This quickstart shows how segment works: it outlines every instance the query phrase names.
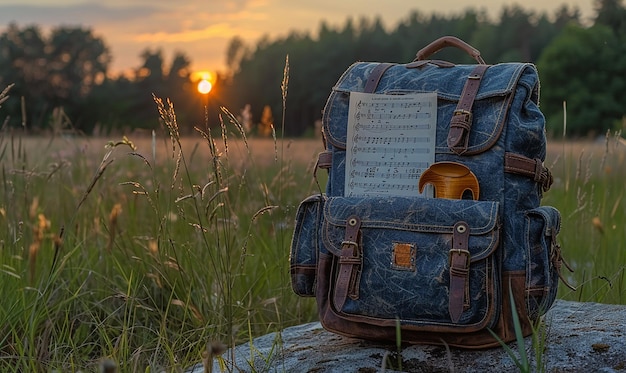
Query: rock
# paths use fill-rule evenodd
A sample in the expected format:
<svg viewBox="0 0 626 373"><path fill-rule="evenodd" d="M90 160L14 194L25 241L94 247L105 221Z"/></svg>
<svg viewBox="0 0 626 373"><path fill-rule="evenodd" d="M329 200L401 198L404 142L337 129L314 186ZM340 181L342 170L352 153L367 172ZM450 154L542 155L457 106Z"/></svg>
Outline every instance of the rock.
<svg viewBox="0 0 626 373"><path fill-rule="evenodd" d="M476 351L442 347L416 345L403 347L399 356L395 346L344 337L325 331L317 321L284 329L281 333L273 333L254 339L252 349L249 344L241 344L223 354L227 372L351 372L370 373L386 371L425 372L510 372L518 370L514 360L502 347ZM562 301L558 300L545 316L546 327L543 352L536 356L534 352L532 338L526 338L525 347L530 361L531 371L562 372L609 372L626 371L626 306ZM188 369L187 373L206 373L201 363ZM509 347L518 358L518 349L516 343L510 343ZM219 364L214 362L213 372L221 372Z"/></svg>

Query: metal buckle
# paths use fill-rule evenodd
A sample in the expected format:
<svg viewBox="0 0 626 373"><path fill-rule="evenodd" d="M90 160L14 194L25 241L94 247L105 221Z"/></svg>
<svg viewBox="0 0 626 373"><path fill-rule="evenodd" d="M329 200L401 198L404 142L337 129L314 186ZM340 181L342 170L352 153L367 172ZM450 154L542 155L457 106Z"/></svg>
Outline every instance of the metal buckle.
<svg viewBox="0 0 626 373"><path fill-rule="evenodd" d="M341 244L341 255L339 258L339 264L346 264L357 265L361 264L361 252L358 243L353 241L344 240ZM344 255L349 253L351 255Z"/></svg>
<svg viewBox="0 0 626 373"><path fill-rule="evenodd" d="M465 268L469 267L470 263L470 258L471 254L468 250L456 249L451 249L449 252L449 266L452 267L452 255L454 254L461 255L465 255L466 260L464 268Z"/></svg>
<svg viewBox="0 0 626 373"><path fill-rule="evenodd" d="M462 120L466 123L471 123L472 119L472 115L471 111L460 109L456 109L453 113L453 119L456 117L460 116L464 116Z"/></svg>

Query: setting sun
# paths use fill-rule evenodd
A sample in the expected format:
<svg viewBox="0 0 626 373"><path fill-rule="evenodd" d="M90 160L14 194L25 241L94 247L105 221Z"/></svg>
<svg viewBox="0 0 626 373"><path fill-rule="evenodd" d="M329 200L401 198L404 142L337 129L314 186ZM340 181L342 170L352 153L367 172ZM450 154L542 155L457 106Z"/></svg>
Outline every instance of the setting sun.
<svg viewBox="0 0 626 373"><path fill-rule="evenodd" d="M205 79L202 79L198 84L197 88L199 93L204 94L208 94L211 90L213 85L212 84L212 83Z"/></svg>

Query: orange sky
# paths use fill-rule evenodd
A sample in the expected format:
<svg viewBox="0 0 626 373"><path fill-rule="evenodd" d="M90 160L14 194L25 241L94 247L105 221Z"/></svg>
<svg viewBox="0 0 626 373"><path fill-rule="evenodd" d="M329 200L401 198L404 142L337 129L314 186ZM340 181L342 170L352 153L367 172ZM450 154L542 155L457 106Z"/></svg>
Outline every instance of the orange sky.
<svg viewBox="0 0 626 373"><path fill-rule="evenodd" d="M265 34L274 37L287 35L291 30L308 31L314 36L322 19L332 26L342 26L348 17L358 18L379 15L387 27L392 28L412 11L417 10L425 14L461 12L470 7L487 11L490 16L496 17L504 5L515 3L504 0L447 0L425 1L392 0L378 1L356 0L319 0L309 1L287 0L47 0L2 0L0 7L0 26L13 21L22 27L33 24L41 25L42 29L62 25L89 27L110 46L113 57L111 68L113 72L140 67L140 53L147 48L161 48L168 64L174 51L182 51L191 59L193 70L222 70L224 66L226 45L235 36L239 36L252 45ZM579 8L585 21L593 17L593 0L526 0L520 3L523 8L553 14L556 8L563 4Z"/></svg>

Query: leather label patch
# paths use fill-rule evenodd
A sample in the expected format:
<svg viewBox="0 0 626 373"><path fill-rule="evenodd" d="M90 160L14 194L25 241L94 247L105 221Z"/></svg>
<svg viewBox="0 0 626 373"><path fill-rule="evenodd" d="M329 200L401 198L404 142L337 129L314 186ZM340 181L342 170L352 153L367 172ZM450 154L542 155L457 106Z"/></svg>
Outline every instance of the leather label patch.
<svg viewBox="0 0 626 373"><path fill-rule="evenodd" d="M399 243L395 242L397 243L393 243L392 258L391 264L392 268L399 270L414 271L416 267L416 248L414 244L406 243Z"/></svg>

